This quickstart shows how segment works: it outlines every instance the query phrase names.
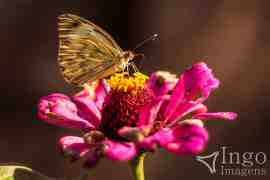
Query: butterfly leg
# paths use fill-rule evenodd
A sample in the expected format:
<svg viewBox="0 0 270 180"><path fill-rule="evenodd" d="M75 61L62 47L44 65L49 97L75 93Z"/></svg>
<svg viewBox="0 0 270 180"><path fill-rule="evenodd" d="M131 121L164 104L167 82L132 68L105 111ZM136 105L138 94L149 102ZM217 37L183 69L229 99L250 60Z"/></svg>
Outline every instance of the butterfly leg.
<svg viewBox="0 0 270 180"><path fill-rule="evenodd" d="M132 69L133 73L139 72L139 70L135 64L136 63L130 62L128 66L130 66Z"/></svg>

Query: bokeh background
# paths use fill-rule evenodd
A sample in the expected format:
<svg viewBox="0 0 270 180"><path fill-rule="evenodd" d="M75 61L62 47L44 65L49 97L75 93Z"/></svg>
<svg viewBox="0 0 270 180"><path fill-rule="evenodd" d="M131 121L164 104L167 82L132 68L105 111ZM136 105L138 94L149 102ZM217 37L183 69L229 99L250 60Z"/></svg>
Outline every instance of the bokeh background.
<svg viewBox="0 0 270 180"><path fill-rule="evenodd" d="M270 179L270 145L269 141L270 115L269 107L270 101L270 69L270 1L264 0L228 0L224 1L208 0L201 1L195 0L155 0L120 1L88 0L66 1L0 0L0 50L1 54L0 67L1 98L0 103L0 162L20 162L50 176L60 177L64 176L71 177L78 175L79 171L79 164L71 165L61 156L56 145L58 138L76 132L51 126L37 120L36 115L36 107L39 97L55 92L71 94L78 91L65 83L58 70L56 58L58 46L57 29L57 15L64 13L73 13L91 20L107 30L125 50L131 48L143 39L154 33L158 33L160 37L159 41L152 42L140 49L146 56L141 66L142 71L149 73L160 69L178 73L191 64L198 61L206 61L222 83L219 89L215 91L207 102L211 111L234 111L239 113L239 117L235 122L213 121L206 123L211 135L211 140L203 155L219 150L221 146L227 146L230 151L245 152L265 152L268 156L268 161L264 166L268 171L266 176L260 177L248 177L211 175L207 169L193 157L181 158L163 151L148 156L145 164L147 180L176 179L195 179L199 178L216 179ZM100 179L130 179L130 173L126 163L115 163L104 159L92 173L91 180Z"/></svg>

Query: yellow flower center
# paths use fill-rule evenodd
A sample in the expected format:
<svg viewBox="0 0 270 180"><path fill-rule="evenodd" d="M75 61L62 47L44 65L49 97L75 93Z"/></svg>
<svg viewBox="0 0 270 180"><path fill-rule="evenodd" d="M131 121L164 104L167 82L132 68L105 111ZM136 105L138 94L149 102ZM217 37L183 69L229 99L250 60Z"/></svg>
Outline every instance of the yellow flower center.
<svg viewBox="0 0 270 180"><path fill-rule="evenodd" d="M113 90L125 92L130 92L134 90L136 90L143 89L144 87L145 82L148 78L149 77L139 72L135 72L134 74L130 75L129 75L125 72L122 73L115 73L115 74L111 76L109 80L107 80L108 83L112 89Z"/></svg>

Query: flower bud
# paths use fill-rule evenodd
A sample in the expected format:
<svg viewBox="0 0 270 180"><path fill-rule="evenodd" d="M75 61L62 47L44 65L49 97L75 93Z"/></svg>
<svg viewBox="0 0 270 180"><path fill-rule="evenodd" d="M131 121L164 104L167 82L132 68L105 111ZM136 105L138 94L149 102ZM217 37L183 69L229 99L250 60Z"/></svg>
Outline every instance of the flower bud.
<svg viewBox="0 0 270 180"><path fill-rule="evenodd" d="M104 134L102 132L95 130L91 131L90 132L85 134L84 137L84 139L85 143L89 144L93 144L103 141L105 138Z"/></svg>
<svg viewBox="0 0 270 180"><path fill-rule="evenodd" d="M143 134L140 130L141 129L129 127L124 127L118 130L118 134L128 140L135 142L139 142L143 140L144 139L144 135Z"/></svg>

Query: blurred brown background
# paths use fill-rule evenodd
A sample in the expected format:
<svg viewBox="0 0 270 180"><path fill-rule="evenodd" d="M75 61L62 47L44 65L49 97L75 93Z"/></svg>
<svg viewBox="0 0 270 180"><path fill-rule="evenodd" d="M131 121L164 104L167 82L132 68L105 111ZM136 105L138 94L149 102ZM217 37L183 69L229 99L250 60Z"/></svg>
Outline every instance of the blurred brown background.
<svg viewBox="0 0 270 180"><path fill-rule="evenodd" d="M266 176L260 177L256 176L250 177L210 175L209 171L200 163L195 161L194 157L182 158L163 151L149 156L146 161L146 174L147 180L170 179L229 179L235 180L242 179L270 179L270 146L269 142L270 114L269 108L270 98L270 69L270 1L229 0L225 1L206 0L202 1L191 0L145 1L141 0L133 1L111 1L91 0L63 1L0 0L0 30L1 64L0 69L1 94L0 156L0 162L20 162L51 176L60 177L65 175L71 177L78 174L78 165L69 165L59 154L56 144L59 137L74 133L70 131L45 124L36 120L36 107L39 97L55 92L72 94L74 90L64 82L58 71L56 59L58 45L56 19L60 13L73 13L91 20L107 30L124 49L131 48L143 39L154 33L159 33L160 39L140 49L148 57L143 61L141 69L148 73L161 69L179 73L190 64L202 60L208 63L222 83L219 89L215 91L207 102L211 111L234 111L239 113L239 117L235 122L213 121L206 123L212 137L208 147L204 153L205 155L218 150L224 145L237 152L265 152L268 156L268 160L264 166L268 170ZM103 160L93 172L91 179L130 179L130 173L128 167L124 164Z"/></svg>

